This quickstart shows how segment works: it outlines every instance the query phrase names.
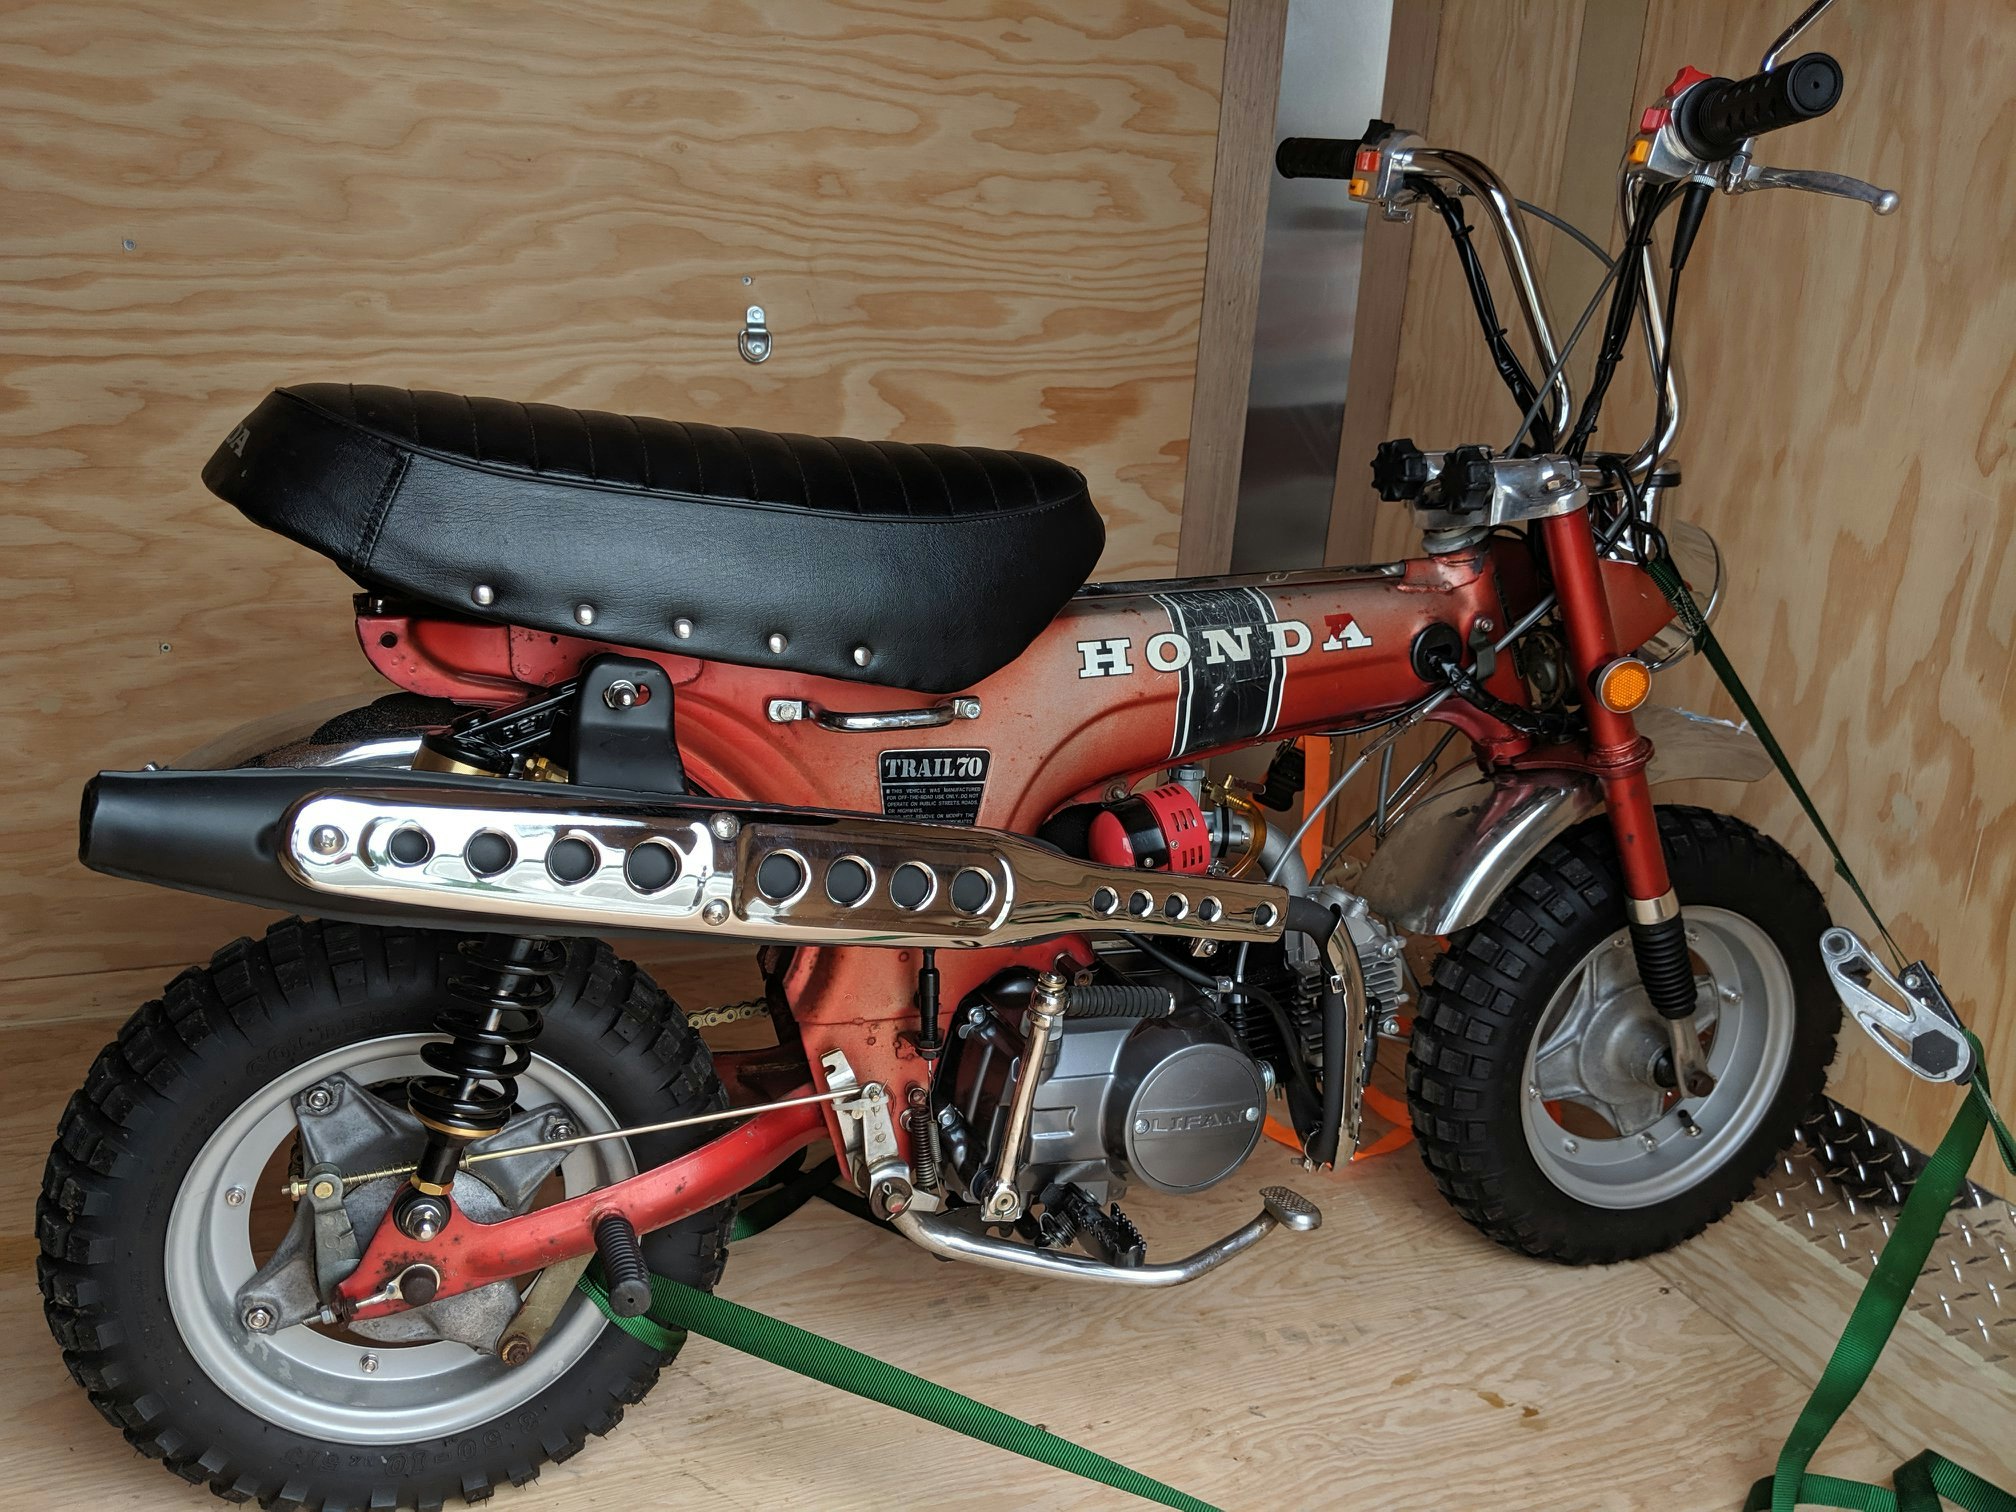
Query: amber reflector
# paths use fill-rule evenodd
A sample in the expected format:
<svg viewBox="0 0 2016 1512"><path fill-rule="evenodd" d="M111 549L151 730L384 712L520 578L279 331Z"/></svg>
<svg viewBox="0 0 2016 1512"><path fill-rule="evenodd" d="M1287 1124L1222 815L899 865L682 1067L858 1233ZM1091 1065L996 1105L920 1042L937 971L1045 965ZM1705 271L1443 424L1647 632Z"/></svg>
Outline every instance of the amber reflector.
<svg viewBox="0 0 2016 1512"><path fill-rule="evenodd" d="M1612 712L1628 714L1643 704L1651 692L1652 676L1647 666L1636 658L1626 657L1612 662L1600 670L1595 680L1595 688L1599 701Z"/></svg>

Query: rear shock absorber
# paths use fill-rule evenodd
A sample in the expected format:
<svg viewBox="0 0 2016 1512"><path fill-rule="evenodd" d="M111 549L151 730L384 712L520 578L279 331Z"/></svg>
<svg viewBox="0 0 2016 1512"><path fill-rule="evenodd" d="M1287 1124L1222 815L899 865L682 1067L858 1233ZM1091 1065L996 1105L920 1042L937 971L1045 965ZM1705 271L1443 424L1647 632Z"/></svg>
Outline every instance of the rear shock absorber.
<svg viewBox="0 0 2016 1512"><path fill-rule="evenodd" d="M409 1237L429 1240L447 1220L445 1203L466 1146L507 1125L516 1099L516 1079L531 1064L531 1045L541 1030L544 1010L556 996L555 982L565 964L565 948L553 941L529 937L484 936L460 942L461 962L449 972L446 1003L435 1025L448 1039L424 1045L420 1055L439 1074L415 1078L408 1086L408 1108L426 1129L426 1141L407 1189L395 1207L394 1220Z"/></svg>

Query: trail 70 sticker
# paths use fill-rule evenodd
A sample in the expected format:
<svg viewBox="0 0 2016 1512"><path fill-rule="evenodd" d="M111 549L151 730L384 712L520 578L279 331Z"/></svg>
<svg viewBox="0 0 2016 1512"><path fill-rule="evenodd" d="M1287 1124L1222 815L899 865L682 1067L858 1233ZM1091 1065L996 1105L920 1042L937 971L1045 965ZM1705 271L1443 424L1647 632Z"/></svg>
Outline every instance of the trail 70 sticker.
<svg viewBox="0 0 2016 1512"><path fill-rule="evenodd" d="M879 755L879 775L883 815L914 822L969 826L977 824L990 764L990 752L983 749L916 749L884 751Z"/></svg>

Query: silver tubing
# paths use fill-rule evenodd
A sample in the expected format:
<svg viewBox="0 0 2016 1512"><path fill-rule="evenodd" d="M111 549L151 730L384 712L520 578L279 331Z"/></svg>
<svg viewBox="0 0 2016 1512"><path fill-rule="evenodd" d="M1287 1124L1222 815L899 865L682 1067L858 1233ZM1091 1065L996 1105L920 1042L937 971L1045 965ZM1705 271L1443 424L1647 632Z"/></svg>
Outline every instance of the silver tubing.
<svg viewBox="0 0 2016 1512"><path fill-rule="evenodd" d="M1544 295L1529 259L1518 205L1494 170L1470 155L1452 150L1422 147L1410 150L1406 169L1413 174L1446 178L1458 184L1479 202L1495 231L1505 263L1512 276L1515 297L1543 369L1553 371L1549 387L1556 397L1554 431L1564 435L1574 416L1574 396L1558 352Z"/></svg>

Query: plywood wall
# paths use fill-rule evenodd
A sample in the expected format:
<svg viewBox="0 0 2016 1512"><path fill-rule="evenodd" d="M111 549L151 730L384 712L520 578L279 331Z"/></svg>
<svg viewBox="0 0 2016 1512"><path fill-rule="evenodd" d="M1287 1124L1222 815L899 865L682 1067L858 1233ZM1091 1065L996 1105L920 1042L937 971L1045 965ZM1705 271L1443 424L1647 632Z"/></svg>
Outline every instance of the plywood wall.
<svg viewBox="0 0 2016 1512"><path fill-rule="evenodd" d="M245 718L329 693L382 691L351 642L345 580L322 560L250 526L200 488L201 461L268 387L292 379L368 380L827 434L1017 446L1066 457L1086 471L1111 532L1102 575L1158 573L1174 567L1206 245L1227 0L575 0L477 4L105 1L10 8L0 18L0 593L0 716L8 733L0 773L0 1015L71 1001L50 979L117 969L153 976L258 923L249 912L93 878L74 863L76 793L90 771L168 758ZM767 310L776 356L759 368L738 358L734 337L750 302Z"/></svg>
<svg viewBox="0 0 2016 1512"><path fill-rule="evenodd" d="M1765 161L1838 169L1900 188L1904 206L1886 220L1850 204L1779 192L1716 201L1686 278L1677 340L1691 394L1676 511L1715 532L1734 568L1719 630L1908 953L1932 957L1964 1014L1986 1039L1998 1084L2016 1086L2016 762L2009 753L2016 730L2016 465L2016 257L2010 252L2016 28L2008 5L1928 0L1910 7L1843 3L1803 43L1835 53L1848 77L1844 101L1829 118L1764 141ZM1571 153L1615 159L1632 128L1627 113L1606 136L1570 139L1568 119L1583 25L1582 0L1445 0L1429 136L1492 160L1526 198L1552 203ZM1413 434L1424 444L1502 441L1517 418L1488 369L1440 230L1424 222L1417 233L1390 435ZM1655 0L1647 7L1634 99L1654 98L1682 64L1745 75L1798 6L1749 0ZM1952 1112L1952 1093L1913 1081L1849 1029L1834 1082L1838 1095L1923 1144L1935 1139ZM1858 929L1865 923L1783 786L1771 781L1742 793L1738 812L1791 845L1827 888L1835 916ZM1644 433L1648 384L1621 380L1602 439L1628 447ZM1659 696L1731 714L1706 667L1693 664L1663 679ZM1408 550L1406 522L1389 510L1377 538L1388 553ZM1542 257L1581 256L1557 245Z"/></svg>

